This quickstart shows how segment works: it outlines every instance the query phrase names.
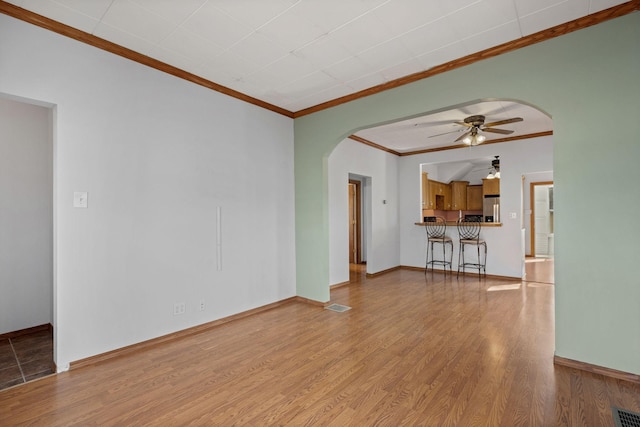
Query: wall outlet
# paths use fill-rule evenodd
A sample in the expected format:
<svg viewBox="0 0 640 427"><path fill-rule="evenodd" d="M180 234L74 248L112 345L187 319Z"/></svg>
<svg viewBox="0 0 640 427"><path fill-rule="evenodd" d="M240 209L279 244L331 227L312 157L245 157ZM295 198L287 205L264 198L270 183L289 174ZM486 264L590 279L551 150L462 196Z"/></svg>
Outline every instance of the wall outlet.
<svg viewBox="0 0 640 427"><path fill-rule="evenodd" d="M201 300L199 304L199 311L204 311L206 307L205 305L205 301L203 300Z"/></svg>
<svg viewBox="0 0 640 427"><path fill-rule="evenodd" d="M186 305L183 301L182 303L175 303L173 312L174 316L176 315L180 315L185 314L186 310Z"/></svg>

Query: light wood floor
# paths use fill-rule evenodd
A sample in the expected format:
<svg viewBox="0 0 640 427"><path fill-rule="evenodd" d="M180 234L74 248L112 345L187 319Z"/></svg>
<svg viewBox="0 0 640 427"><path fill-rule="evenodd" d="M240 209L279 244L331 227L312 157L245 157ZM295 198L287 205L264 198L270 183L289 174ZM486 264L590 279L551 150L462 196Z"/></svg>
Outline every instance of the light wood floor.
<svg viewBox="0 0 640 427"><path fill-rule="evenodd" d="M91 425L226 426L317 425L354 426L613 426L610 405L640 412L640 385L553 365L554 337L553 285L543 283L451 277L417 271L400 270L367 280L360 271L353 271L354 284L332 290L332 301L353 307L348 312L338 313L303 303L296 302L140 352L0 391L0 426L25 425Z"/></svg>

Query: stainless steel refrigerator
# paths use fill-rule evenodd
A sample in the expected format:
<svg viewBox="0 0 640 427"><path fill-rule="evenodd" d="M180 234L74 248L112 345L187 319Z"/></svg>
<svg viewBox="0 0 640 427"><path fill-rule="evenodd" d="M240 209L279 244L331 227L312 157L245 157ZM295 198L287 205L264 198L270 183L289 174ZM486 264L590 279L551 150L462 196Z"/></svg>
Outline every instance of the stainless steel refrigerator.
<svg viewBox="0 0 640 427"><path fill-rule="evenodd" d="M483 218L484 222L500 222L500 196L485 196L483 202Z"/></svg>

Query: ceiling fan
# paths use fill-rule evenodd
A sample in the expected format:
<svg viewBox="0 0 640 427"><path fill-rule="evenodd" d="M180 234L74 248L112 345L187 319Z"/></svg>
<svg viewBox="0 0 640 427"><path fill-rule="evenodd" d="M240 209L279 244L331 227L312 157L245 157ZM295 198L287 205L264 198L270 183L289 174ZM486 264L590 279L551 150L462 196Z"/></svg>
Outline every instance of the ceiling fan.
<svg viewBox="0 0 640 427"><path fill-rule="evenodd" d="M455 124L466 127L466 132L457 138L454 142L461 141L467 145L473 146L478 145L485 141L486 137L479 132L488 132L508 135L514 132L513 130L499 129L493 127L496 126L523 121L522 117L516 117L488 123L485 123L485 115L473 115L466 118L462 121L454 121ZM459 132L460 130L448 132L443 134L433 135L431 137L443 135L448 133Z"/></svg>
<svg viewBox="0 0 640 427"><path fill-rule="evenodd" d="M491 166L483 167L475 169L470 172L488 171L487 179L500 178L500 160L497 154L492 161L491 159Z"/></svg>
<svg viewBox="0 0 640 427"><path fill-rule="evenodd" d="M513 123L523 121L523 118L518 117L487 123L485 123L485 115L473 115L466 118L462 122L458 121L454 123L470 128L466 133L457 138L454 142L462 141L464 143L471 146L480 144L486 140L486 137L478 132L487 132L503 134L510 134L514 132L513 130L499 129L493 128L495 126Z"/></svg>

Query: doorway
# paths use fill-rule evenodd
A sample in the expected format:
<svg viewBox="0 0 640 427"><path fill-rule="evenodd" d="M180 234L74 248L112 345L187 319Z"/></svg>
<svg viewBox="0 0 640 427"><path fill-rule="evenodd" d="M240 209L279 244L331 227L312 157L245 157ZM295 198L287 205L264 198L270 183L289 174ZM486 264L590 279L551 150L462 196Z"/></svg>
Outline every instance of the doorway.
<svg viewBox="0 0 640 427"><path fill-rule="evenodd" d="M348 185L349 224L349 264L358 264L362 263L362 251L361 214L362 210L361 201L361 181L350 179Z"/></svg>
<svg viewBox="0 0 640 427"><path fill-rule="evenodd" d="M53 107L29 100L7 95L0 94L0 196L0 309L0 325L0 388L5 388L48 375L55 371L53 352L54 300L53 185Z"/></svg>
<svg viewBox="0 0 640 427"><path fill-rule="evenodd" d="M547 181L545 182L534 182L530 183L530 204L532 212L531 215L531 255L535 257L548 258L553 258L554 250L554 220L553 197L553 181Z"/></svg>

